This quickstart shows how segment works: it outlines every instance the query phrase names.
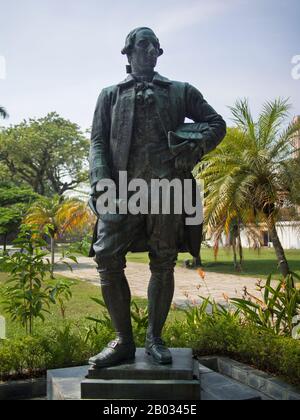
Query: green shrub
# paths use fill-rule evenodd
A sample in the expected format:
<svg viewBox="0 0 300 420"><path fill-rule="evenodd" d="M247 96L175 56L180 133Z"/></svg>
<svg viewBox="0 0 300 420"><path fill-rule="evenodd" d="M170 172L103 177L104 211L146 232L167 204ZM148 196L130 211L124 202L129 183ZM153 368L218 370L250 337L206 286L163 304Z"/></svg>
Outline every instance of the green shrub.
<svg viewBox="0 0 300 420"><path fill-rule="evenodd" d="M210 302L211 311L207 306L207 302L203 301L202 305L182 311L185 315L185 319L166 324L164 336L168 345L172 347L192 347L197 356L218 355L228 356L234 359L254 366L259 369L281 376L291 383L300 385L300 341L287 336L277 335L272 329L268 330L246 322L239 316L239 312L229 309L225 309Z"/></svg>
<svg viewBox="0 0 300 420"><path fill-rule="evenodd" d="M45 321L45 314L49 314L50 304L54 304L59 303L62 316L65 316L65 302L71 299L70 282L59 282L53 286L46 285L46 278L52 271L52 266L49 260L44 258L48 255L43 249L47 244L40 236L40 231L22 224L18 238L13 242L21 248L11 256L5 255L0 258L0 263L5 265L9 271L9 279L5 282L5 287L0 290L0 296L4 306L4 310L10 317L13 321L17 321L26 329L26 333L31 335L34 330L34 322L38 319Z"/></svg>
<svg viewBox="0 0 300 420"><path fill-rule="evenodd" d="M240 361L254 366L259 369L284 377L292 383L300 384L300 342L291 338L283 337L262 330L258 328L231 322L227 320L221 320L213 326L207 323L200 326L197 334L198 340L195 353L200 356L209 355L224 355Z"/></svg>
<svg viewBox="0 0 300 420"><path fill-rule="evenodd" d="M132 299L131 306L131 315L133 332L137 346L144 346L148 324L148 308L141 305L138 305L136 301ZM96 324L89 328L88 335L88 339L97 342L99 341L99 334L103 335L103 327L108 333L108 337L113 338L115 337L111 320L104 302L102 299L95 298L91 298L91 300L100 306L102 310L105 309L102 313L100 318L91 317L87 317L88 320L93 322Z"/></svg>
<svg viewBox="0 0 300 420"><path fill-rule="evenodd" d="M245 289L245 295L246 299L231 299L232 304L237 307L239 311L247 321L251 325L259 326L263 330L267 332L273 332L278 335L282 335L291 336L294 326L293 320L300 314L300 292L295 286L296 281L299 277L295 273L291 273L285 279L278 281L276 287L272 287L271 283L272 277L270 274L264 287L259 285L263 297L260 299L252 295Z"/></svg>
<svg viewBox="0 0 300 420"><path fill-rule="evenodd" d="M101 350L107 342L109 332L103 331L98 336L98 340L86 340L86 332L84 328L70 323L65 323L62 327L58 328L46 329L43 335L21 337L0 341L0 380L10 377L32 377L48 369L62 368L74 366L85 365L90 357Z"/></svg>
<svg viewBox="0 0 300 420"><path fill-rule="evenodd" d="M51 354L46 351L40 339L36 337L27 336L27 337L18 338L13 340L2 340L0 343L0 379L2 380L10 375L17 376L36 376L37 373L46 369L49 365L51 358Z"/></svg>
<svg viewBox="0 0 300 420"><path fill-rule="evenodd" d="M91 244L92 238L90 234L87 235L79 241L73 242L69 245L69 252L79 254L83 256L88 257L89 255Z"/></svg>
<svg viewBox="0 0 300 420"><path fill-rule="evenodd" d="M254 366L259 369L281 376L291 383L300 385L300 341L287 337L276 335L273 331L268 331L243 321L234 310L226 310L218 305L209 307L204 304L201 306L177 311L169 319L164 330L164 337L169 347L192 347L196 356L217 355L223 355ZM35 336L21 337L0 341L0 379L5 379L13 375L19 377L34 376L48 369L60 368L83 365L87 364L89 357L98 353L114 338L115 334L108 319L103 315L99 322L88 323L84 320L74 323L63 321L58 325L48 323L43 325L43 329L39 329ZM147 313L143 306L135 303L132 308L134 330L137 347L144 347L144 338L147 326Z"/></svg>

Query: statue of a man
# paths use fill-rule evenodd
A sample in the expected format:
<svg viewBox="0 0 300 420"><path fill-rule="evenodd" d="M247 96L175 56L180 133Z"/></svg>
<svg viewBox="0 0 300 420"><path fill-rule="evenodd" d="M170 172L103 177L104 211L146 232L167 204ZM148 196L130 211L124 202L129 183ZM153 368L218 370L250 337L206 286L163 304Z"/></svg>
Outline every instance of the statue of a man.
<svg viewBox="0 0 300 420"><path fill-rule="evenodd" d="M163 77L154 70L159 56L163 54L158 38L151 29L142 27L134 30L127 36L122 54L127 55L129 64L127 68L129 75L125 80L117 85L103 89L100 95L95 112L91 139L90 162L90 175L92 190L91 207L96 208L95 202L99 196L96 186L98 182L104 179L110 179L117 183L120 171L127 171L128 181L138 178L150 183L152 179L179 179L192 178L191 172L197 162L220 143L226 134L226 125L224 121L204 99L201 93L195 88L187 83L175 82ZM187 250L195 257L199 256L201 240L202 225L186 226L184 215L173 212L169 214L110 214L108 217L99 213L90 256L95 256L100 276L103 297L116 332L116 339L112 342L98 355L90 359L90 364L100 368L114 365L134 359L136 350L132 329L130 308L131 294L124 272L126 265L126 254L130 251L149 251L151 277L148 290L149 323L145 345L146 351L155 363L166 364L172 363L172 355L161 338L162 330L169 312L174 292L174 269L179 251ZM170 148L172 141L186 144L177 155ZM184 131L184 122L186 117L194 121L191 130Z"/></svg>

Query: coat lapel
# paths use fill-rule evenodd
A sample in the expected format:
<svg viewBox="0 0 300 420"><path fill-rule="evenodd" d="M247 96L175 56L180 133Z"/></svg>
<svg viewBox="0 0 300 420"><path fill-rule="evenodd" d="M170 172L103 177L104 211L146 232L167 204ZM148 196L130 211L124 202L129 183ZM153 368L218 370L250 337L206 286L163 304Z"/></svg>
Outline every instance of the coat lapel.
<svg viewBox="0 0 300 420"><path fill-rule="evenodd" d="M133 126L134 119L135 97L134 79L130 75L125 81L121 82L118 86L117 98L112 113L112 129L110 142L111 144L111 150L113 175L116 180L119 171L125 171L127 168L128 159L130 150Z"/></svg>
<svg viewBox="0 0 300 420"><path fill-rule="evenodd" d="M118 89L117 98L112 113L111 151L113 171L114 177L117 176L119 171L125 171L127 168L132 136L135 110L135 81L132 75L129 75L126 79L118 84ZM157 106L157 109L164 124L166 130L170 130L169 103L169 87L172 83L171 81L155 72L153 81Z"/></svg>

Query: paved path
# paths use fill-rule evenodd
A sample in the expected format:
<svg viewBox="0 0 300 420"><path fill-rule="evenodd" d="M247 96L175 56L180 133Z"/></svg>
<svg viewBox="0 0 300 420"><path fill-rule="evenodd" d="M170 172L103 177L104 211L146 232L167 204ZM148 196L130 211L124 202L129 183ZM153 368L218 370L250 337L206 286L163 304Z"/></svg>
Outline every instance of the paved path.
<svg viewBox="0 0 300 420"><path fill-rule="evenodd" d="M195 302L199 301L199 296L210 297L221 303L225 302L224 294L231 298L242 296L244 287L247 286L248 292L260 298L261 293L256 290L256 285L257 281L255 278L209 272L205 274L205 280L202 279L197 270L192 270L180 267L176 267L175 272L175 288L174 303L179 305L186 303L187 299ZM147 297L147 288L150 276L149 265L138 263L128 262L127 265L126 273L133 297L134 296L145 298ZM92 258L79 257L79 265L73 265L73 273L60 264L55 273L70 277L86 281L99 286L99 276L96 270L96 265Z"/></svg>

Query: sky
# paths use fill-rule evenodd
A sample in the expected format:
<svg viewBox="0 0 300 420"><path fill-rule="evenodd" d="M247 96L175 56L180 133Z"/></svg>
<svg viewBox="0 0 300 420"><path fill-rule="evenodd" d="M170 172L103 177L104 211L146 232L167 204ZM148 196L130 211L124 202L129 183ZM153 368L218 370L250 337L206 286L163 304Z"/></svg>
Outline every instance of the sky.
<svg viewBox="0 0 300 420"><path fill-rule="evenodd" d="M232 125L229 107L239 98L248 98L254 115L258 114L264 102L279 97L289 98L292 105L291 116L300 114L300 71L292 61L300 57L300 0L139 0L9 0L0 0L0 105L5 106L11 117L1 125L19 124L23 119L42 117L53 111L76 123L84 130L90 128L97 98L102 88L118 83L126 77L126 58L120 52L124 45L126 35L135 27L146 26L153 28L160 40L165 53L159 60L157 71L170 79L188 82L198 88L210 104Z"/></svg>

